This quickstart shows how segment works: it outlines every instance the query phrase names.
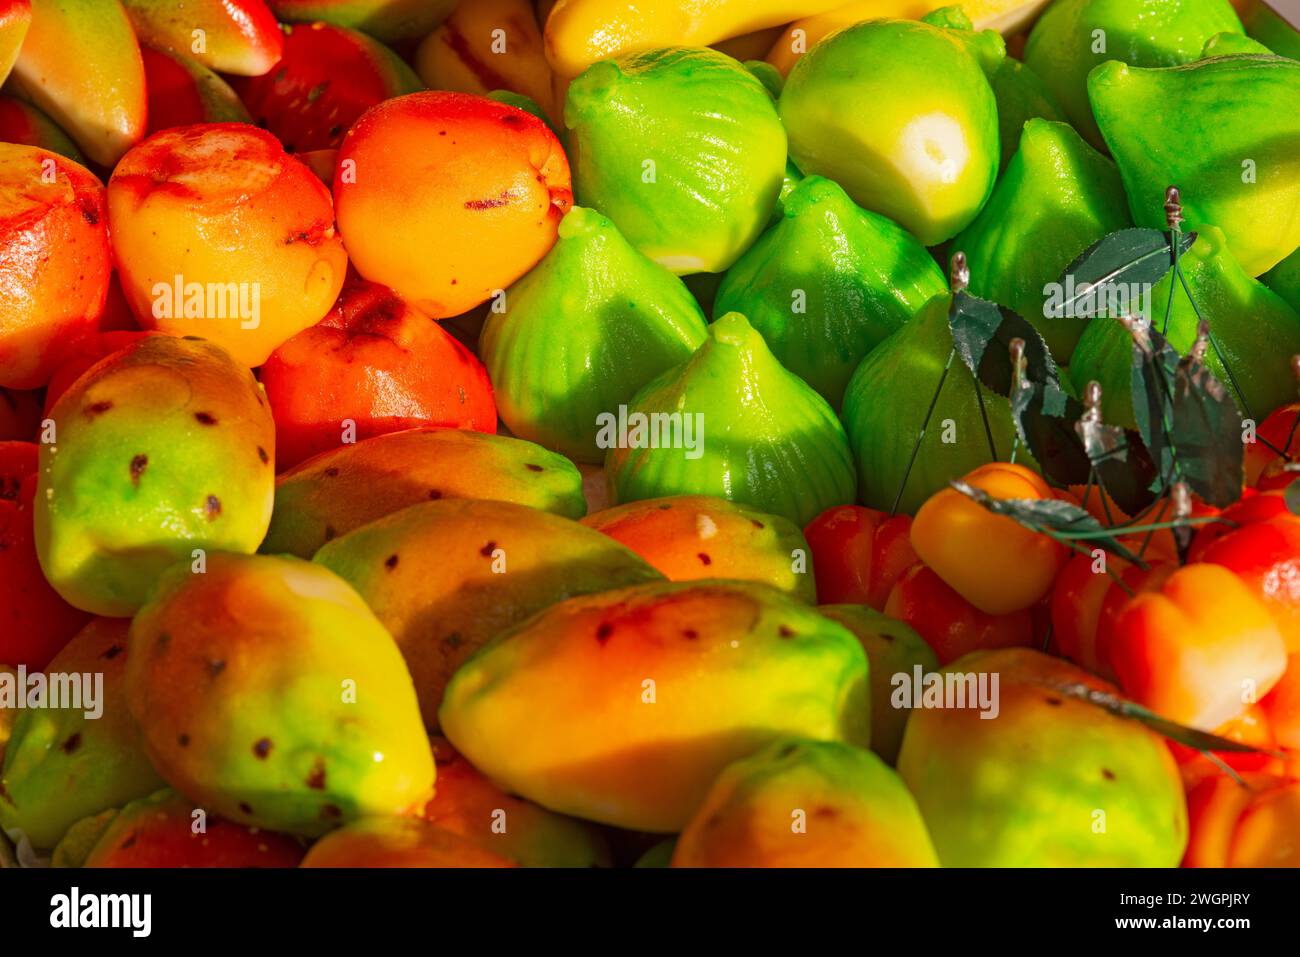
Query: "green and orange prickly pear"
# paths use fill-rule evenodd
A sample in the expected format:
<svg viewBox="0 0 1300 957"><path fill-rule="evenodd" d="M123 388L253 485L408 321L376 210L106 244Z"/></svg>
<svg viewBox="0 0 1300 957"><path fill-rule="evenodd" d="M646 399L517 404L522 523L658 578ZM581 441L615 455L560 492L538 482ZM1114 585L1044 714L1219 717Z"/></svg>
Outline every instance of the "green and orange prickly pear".
<svg viewBox="0 0 1300 957"><path fill-rule="evenodd" d="M1015 310L1039 331L1058 363L1067 363L1087 320L1052 314L1048 291L1070 264L1096 240L1130 225L1123 184L1115 164L1088 145L1068 124L1035 119L1024 124L1019 147L985 207L971 224L953 240L952 249L965 252L970 272L970 292Z"/></svg>
<svg viewBox="0 0 1300 957"><path fill-rule="evenodd" d="M632 550L670 580L681 581L715 578L761 582L812 604L818 599L810 549L801 530L786 519L710 496L677 496L629 503L595 512L580 521L584 525L598 531Z"/></svg>
<svg viewBox="0 0 1300 957"><path fill-rule="evenodd" d="M1171 184L1180 188L1186 230L1199 231L1208 223L1223 229L1232 253L1249 277L1265 273L1300 246L1300 191L1294 186L1300 177L1300 62L1286 57L1241 55L1210 58L1178 67L1143 69L1112 60L1093 70L1088 79L1088 92L1097 121L1123 178L1133 218L1139 226L1166 228L1165 191Z"/></svg>
<svg viewBox="0 0 1300 957"><path fill-rule="evenodd" d="M47 694L63 696L57 706L17 710L0 775L0 827L9 832L21 830L35 848L51 849L77 820L149 794L164 784L147 755L144 741L127 707L125 681L128 658L128 620L99 618L87 625L53 658L45 674Z"/></svg>
<svg viewBox="0 0 1300 957"><path fill-rule="evenodd" d="M1300 246L1296 251L1260 277L1260 281L1279 295L1294 309L1300 312Z"/></svg>
<svg viewBox="0 0 1300 957"><path fill-rule="evenodd" d="M299 865L305 868L491 868L517 866L514 862L483 847L474 841L427 821L413 817L370 817L344 826L316 842Z"/></svg>
<svg viewBox="0 0 1300 957"><path fill-rule="evenodd" d="M127 699L155 765L166 781L206 809L236 823L313 836L361 816L403 813L422 804L432 794L434 767L411 679L395 643L354 591L324 567L297 559L213 553L200 572L179 564L161 575L155 594L132 621L127 672Z"/></svg>
<svg viewBox="0 0 1300 957"><path fill-rule="evenodd" d="M611 865L611 851L600 830L591 824L555 813L502 791L479 772L442 737L434 737L432 741L437 769L436 795L422 813L425 820L477 843L485 849L525 867L594 867Z"/></svg>
<svg viewBox="0 0 1300 957"><path fill-rule="evenodd" d="M466 499L422 503L388 515L327 543L314 560L352 585L394 639L412 676L425 724L434 728L446 683L465 660L490 639L546 607L572 597L661 579L660 574L622 545L568 519L512 503Z"/></svg>
<svg viewBox="0 0 1300 957"><path fill-rule="evenodd" d="M297 838L218 818L173 789L165 788L125 806L109 819L87 820L86 835L73 833L59 846L59 863L90 868L286 868L298 866L307 848ZM83 846L90 837L94 841L87 847Z"/></svg>
<svg viewBox="0 0 1300 957"><path fill-rule="evenodd" d="M511 502L576 519L586 513L581 473L568 459L525 440L477 432L429 427L413 429L370 438L316 456L278 476L271 525L259 551L268 554L284 553L310 559L325 543L360 526L414 504L441 499L476 499Z"/></svg>
<svg viewBox="0 0 1300 957"><path fill-rule="evenodd" d="M162 571L174 562L194 560L196 551L254 552L269 526L274 490L274 426L255 376L216 345L197 339L156 336L139 339L95 365L63 393L50 412L57 440L42 446L35 526L38 555L49 583L72 605L105 616L129 616L139 608Z"/></svg>
<svg viewBox="0 0 1300 957"><path fill-rule="evenodd" d="M896 763L905 728L911 709L895 707L892 698L901 674L910 680L919 666L923 673L939 670L939 660L933 649L906 623L880 613L865 605L849 604L821 605L817 611L849 629L860 641L868 656L872 721L871 750L892 766Z"/></svg>
<svg viewBox="0 0 1300 957"><path fill-rule="evenodd" d="M559 812L634 830L673 833L685 826L716 776L728 764L784 734L866 745L870 737L866 655L850 631L769 587L750 583L702 582L641 585L573 599L552 607L498 637L462 666L449 684L438 716L445 735L477 768L502 787Z"/></svg>
<svg viewBox="0 0 1300 957"><path fill-rule="evenodd" d="M838 184L819 176L807 176L784 197L783 216L727 272L714 300L713 313L719 317L733 311L744 314L783 366L812 386L836 409L840 404L845 386L862 357L915 314L929 299L948 290L942 270L918 240L890 219L857 207Z"/></svg>
<svg viewBox="0 0 1300 957"><path fill-rule="evenodd" d="M898 762L898 771L917 801L943 866L963 867L1015 866L1024 867L1172 867L1178 865L1188 838L1188 822L1181 780L1173 757L1162 738L1132 718L1121 717L1070 692L1080 688L1113 695L1115 687L1068 663L1025 648L970 653L938 673L944 682L936 687L939 707L920 706L909 718ZM982 709L972 697L982 686L991 706ZM928 689L912 688L914 695L932 696ZM966 707L957 706L957 692L964 695Z"/></svg>
<svg viewBox="0 0 1300 957"><path fill-rule="evenodd" d="M852 502L855 474L844 430L830 405L810 386L784 368L743 315L731 312L711 324L708 338L688 361L662 374L638 392L617 424L610 422L606 442L610 449L605 465L613 500L619 503L683 494L713 495L785 517L801 527L827 507Z"/></svg>
<svg viewBox="0 0 1300 957"><path fill-rule="evenodd" d="M673 867L935 867L939 863L916 802L896 773L875 754L842 742L789 737L775 740L761 750L724 768L678 839L672 859Z"/></svg>
<svg viewBox="0 0 1300 957"><path fill-rule="evenodd" d="M584 463L601 463L606 452L596 442L602 414L614 413L651 379L688 359L705 338L705 319L690 292L671 271L636 251L610 220L591 209L573 207L559 225L557 241L540 263L504 292L502 312L489 311L479 347L489 373L499 414L513 435L536 442Z"/></svg>

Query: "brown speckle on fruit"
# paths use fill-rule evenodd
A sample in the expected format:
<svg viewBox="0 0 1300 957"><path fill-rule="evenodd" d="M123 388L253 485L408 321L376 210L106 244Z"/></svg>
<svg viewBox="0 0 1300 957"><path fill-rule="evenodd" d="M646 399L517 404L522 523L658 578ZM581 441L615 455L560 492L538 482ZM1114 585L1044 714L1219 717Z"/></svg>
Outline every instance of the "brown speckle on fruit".
<svg viewBox="0 0 1300 957"><path fill-rule="evenodd" d="M269 455L263 447L257 446L257 451L260 461L264 464L269 464Z"/></svg>
<svg viewBox="0 0 1300 957"><path fill-rule="evenodd" d="M208 412L196 412L194 415L195 420L200 424L206 426L215 426L217 422L216 418Z"/></svg>
<svg viewBox="0 0 1300 957"><path fill-rule="evenodd" d="M109 400L103 400L94 403L84 408L83 413L86 418L92 419L112 409L113 407L113 402Z"/></svg>
<svg viewBox="0 0 1300 957"><path fill-rule="evenodd" d="M214 520L221 515L222 507L220 501L216 495L209 494L205 502L205 512L209 521Z"/></svg>
<svg viewBox="0 0 1300 957"><path fill-rule="evenodd" d="M1112 781L1116 779L1115 773L1111 770L1107 768L1102 768L1102 773L1103 777L1107 780Z"/></svg>
<svg viewBox="0 0 1300 957"><path fill-rule="evenodd" d="M308 788L316 790L323 790L326 786L326 771L322 761L318 758L305 782Z"/></svg>
<svg viewBox="0 0 1300 957"><path fill-rule="evenodd" d="M386 568L391 571L397 567L399 560L399 556L396 554L392 554L387 557L384 563Z"/></svg>
<svg viewBox="0 0 1300 957"><path fill-rule="evenodd" d="M1050 706L1055 707L1060 707L1062 703L1061 699L1053 697L1048 697L1044 699L1046 703Z"/></svg>
<svg viewBox="0 0 1300 957"><path fill-rule="evenodd" d="M263 738L255 742L252 749L255 756L260 759L265 760L268 756L272 748L272 742L267 738Z"/></svg>
<svg viewBox="0 0 1300 957"><path fill-rule="evenodd" d="M339 469L336 467L328 467L323 471L323 475L328 478L338 477Z"/></svg>
<svg viewBox="0 0 1300 957"><path fill-rule="evenodd" d="M137 454L131 459L129 468L131 480L134 487L138 487L140 480L148 465L148 456L144 454Z"/></svg>
<svg viewBox="0 0 1300 957"><path fill-rule="evenodd" d="M596 639L602 645L608 641L612 634L614 627L610 622L603 622L598 627L596 631Z"/></svg>
<svg viewBox="0 0 1300 957"><path fill-rule="evenodd" d="M207 663L207 670L210 677L214 678L220 675L226 669L226 661L218 659L209 659Z"/></svg>
<svg viewBox="0 0 1300 957"><path fill-rule="evenodd" d="M183 733L179 735L177 740L178 746L183 748L188 747L191 739L189 735Z"/></svg>
<svg viewBox="0 0 1300 957"><path fill-rule="evenodd" d="M542 466L530 463L525 466L528 470L535 472L541 472L544 470Z"/></svg>
<svg viewBox="0 0 1300 957"><path fill-rule="evenodd" d="M702 564L706 566L711 565L711 557L706 553L699 553L698 557Z"/></svg>
<svg viewBox="0 0 1300 957"><path fill-rule="evenodd" d="M796 636L796 632L788 626L784 625L781 625L778 630L779 636L783 638L791 638Z"/></svg>
<svg viewBox="0 0 1300 957"><path fill-rule="evenodd" d="M62 751L66 754L72 754L79 749L81 742L81 737L80 733L74 733L65 740L61 747Z"/></svg>
<svg viewBox="0 0 1300 957"><path fill-rule="evenodd" d="M246 815L252 815L253 811L252 806L246 803L242 802L239 805L240 811Z"/></svg>
<svg viewBox="0 0 1300 957"><path fill-rule="evenodd" d="M121 645L115 644L102 653L100 657L109 660L116 658L124 649Z"/></svg>
<svg viewBox="0 0 1300 957"><path fill-rule="evenodd" d="M492 557L493 553L497 548L495 541L490 541L480 550L480 554L486 557Z"/></svg>

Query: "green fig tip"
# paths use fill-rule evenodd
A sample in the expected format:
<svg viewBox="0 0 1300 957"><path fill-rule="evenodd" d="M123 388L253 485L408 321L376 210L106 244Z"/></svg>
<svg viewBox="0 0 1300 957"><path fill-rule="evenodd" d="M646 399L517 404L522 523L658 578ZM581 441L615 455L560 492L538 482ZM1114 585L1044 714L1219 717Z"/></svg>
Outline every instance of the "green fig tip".
<svg viewBox="0 0 1300 957"><path fill-rule="evenodd" d="M755 333L747 318L743 314L734 311L726 314L714 322L710 328L711 337L716 341L723 344L734 346L742 346L749 343Z"/></svg>

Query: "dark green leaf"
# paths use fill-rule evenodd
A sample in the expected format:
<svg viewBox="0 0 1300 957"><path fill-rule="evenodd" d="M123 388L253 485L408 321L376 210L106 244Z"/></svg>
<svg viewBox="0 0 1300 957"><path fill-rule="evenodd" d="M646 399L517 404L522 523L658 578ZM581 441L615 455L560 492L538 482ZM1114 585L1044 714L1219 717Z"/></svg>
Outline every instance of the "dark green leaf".
<svg viewBox="0 0 1300 957"><path fill-rule="evenodd" d="M971 498L992 513L1007 517L1035 531L1052 531L1066 533L1069 538L1104 548L1141 567L1146 567L1142 559L1117 540L1088 512L1070 502L1059 499L997 499L984 491L961 481L952 481L952 487Z"/></svg>
<svg viewBox="0 0 1300 957"><path fill-rule="evenodd" d="M1130 515L1135 515L1154 502L1157 496L1153 488L1158 477L1156 466L1137 432L1130 430L1123 430L1124 441L1122 457L1117 455L1096 462L1098 482L1118 507Z"/></svg>
<svg viewBox="0 0 1300 957"><path fill-rule="evenodd" d="M1082 683L1051 685L1059 693L1086 701L1120 717L1136 720L1169 739L1199 751L1271 753L1246 744L1182 725L1165 718L1136 703L1117 695L1099 690Z"/></svg>
<svg viewBox="0 0 1300 957"><path fill-rule="evenodd" d="M1039 332L1027 321L1012 310L961 291L954 296L949 318L954 345L961 359L981 383L997 393L1009 397L1017 430L1047 478L1061 485L1086 483L1090 470L1090 462L1072 425L1083 409L1060 385L1060 372ZM1014 372L1010 352L1011 341L1018 338L1024 342L1025 369L1021 387L1012 395Z"/></svg>
<svg viewBox="0 0 1300 957"><path fill-rule="evenodd" d="M1135 332L1132 355L1131 386L1133 410L1139 434L1157 468L1157 482L1163 484L1170 480L1173 473L1174 448L1170 443L1168 430L1173 420L1173 383L1180 357L1159 332L1148 324L1139 322L1132 325Z"/></svg>
<svg viewBox="0 0 1300 957"><path fill-rule="evenodd" d="M1170 438L1176 447L1180 474L1191 490L1211 505L1222 508L1238 500L1242 491L1244 447L1242 441L1242 418L1237 406L1225 387L1212 375L1205 363L1190 354L1179 362L1175 373Z"/></svg>
<svg viewBox="0 0 1300 957"><path fill-rule="evenodd" d="M1090 300L1098 296L1098 287L1109 285L1135 285L1148 289L1162 279L1171 269L1173 261L1172 245L1168 234L1157 229L1131 228L1111 233L1090 246L1067 267L1059 281L1063 294L1059 309L1060 316L1106 316L1109 312ZM1179 235L1180 255L1189 249L1196 239L1196 233L1190 232Z"/></svg>

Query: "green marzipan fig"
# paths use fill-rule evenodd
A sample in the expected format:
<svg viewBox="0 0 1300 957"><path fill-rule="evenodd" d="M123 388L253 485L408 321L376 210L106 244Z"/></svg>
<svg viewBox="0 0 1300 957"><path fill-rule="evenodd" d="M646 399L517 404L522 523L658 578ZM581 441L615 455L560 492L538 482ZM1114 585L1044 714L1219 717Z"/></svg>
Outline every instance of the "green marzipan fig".
<svg viewBox="0 0 1300 957"><path fill-rule="evenodd" d="M153 336L137 341L95 365L61 396L50 413L58 440L41 446L40 480L34 526L38 554L46 578L70 605L108 617L130 616L142 604L161 572L174 561L190 562L194 549L255 552L269 525L274 494L274 424L256 377L221 348L202 339Z"/></svg>
<svg viewBox="0 0 1300 957"><path fill-rule="evenodd" d="M1059 690L1078 685L1113 694L1114 688L1071 664L1028 649L972 652L945 668L943 674L964 685L969 702L972 678L989 689L996 678L996 717L981 707L919 707L908 720L897 771L918 802L943 867L1176 867L1188 840L1188 818L1178 769L1164 740L1140 723Z"/></svg>
<svg viewBox="0 0 1300 957"><path fill-rule="evenodd" d="M1025 45L1024 62L1043 79L1080 133L1097 148L1104 144L1089 102L1088 75L1094 67L1111 59L1141 67L1166 67L1197 61L1207 40L1222 32L1242 33L1244 28L1228 0L1056 0L1037 21ZM1127 107L1134 124L1156 118L1134 103ZM1196 153L1195 140L1188 140L1188 149Z"/></svg>
<svg viewBox="0 0 1300 957"><path fill-rule="evenodd" d="M171 566L131 625L126 680L127 703L144 736L149 756L166 781L203 807L233 822L315 837L358 817L399 815L422 806L432 796L435 768L410 674L393 639L353 589L325 567L295 558L213 553L200 574L185 564Z"/></svg>
<svg viewBox="0 0 1300 957"><path fill-rule="evenodd" d="M1096 68L1088 79L1089 93L1101 130L1122 175L1134 220L1140 226L1165 228L1164 198L1167 186L1180 187L1187 231L1212 223L1222 229L1237 260L1249 275L1257 276L1272 268L1300 244L1300 62L1283 57L1249 55L1217 57L1177 67L1144 70L1113 61Z"/></svg>
<svg viewBox="0 0 1300 957"><path fill-rule="evenodd" d="M855 479L852 459L842 426L827 402L804 382L781 365L743 315L731 312L711 324L707 340L687 362L666 372L640 390L629 405L627 435L611 427L605 466L614 503L675 495L706 494L745 504L788 518L801 527L827 507L852 502Z"/></svg>
<svg viewBox="0 0 1300 957"><path fill-rule="evenodd" d="M910 318L929 300L947 290L942 270L922 244L890 219L857 207L837 184L820 176L809 176L797 185L785 200L783 218L757 241L726 274L714 304L715 316L737 311L745 315L783 365L817 390L835 408L839 407L846 384L863 356Z"/></svg>
<svg viewBox="0 0 1300 957"><path fill-rule="evenodd" d="M980 465L992 461L973 375L959 358L953 358L910 475L907 468L931 402L954 346L948 320L951 297L945 295L934 298L911 320L868 354L856 371L847 388L841 414L857 464L859 502L871 508L890 510L902 488L899 511L912 515L929 496ZM998 455L1005 458L1011 450L1014 431L1008 399L982 388L983 403ZM1033 465L1022 446L1018 460Z"/></svg>
<svg viewBox="0 0 1300 957"><path fill-rule="evenodd" d="M35 848L51 849L78 820L151 793L164 784L145 753L144 741L125 704L128 620L99 618L87 625L52 659L46 673L53 692L53 682L73 678L84 696L88 690L94 702L83 696L79 706L28 708L18 711L0 775L0 829L22 831ZM94 685L87 690L82 679L90 675Z"/></svg>
<svg viewBox="0 0 1300 957"><path fill-rule="evenodd" d="M989 79L997 101L1001 153L1000 172L1004 171L1019 147L1023 128L1030 119L1038 118L1054 121L1066 121L1065 113L1042 79L1021 61L1007 56Z"/></svg>
<svg viewBox="0 0 1300 957"><path fill-rule="evenodd" d="M577 202L606 214L637 249L679 275L726 270L763 230L780 191L787 150L786 135L767 87L740 63L713 49L677 47L648 51L597 62L572 82L566 98L565 115Z"/></svg>
<svg viewBox="0 0 1300 957"><path fill-rule="evenodd" d="M999 161L997 105L983 69L961 32L912 21L874 20L848 27L825 38L800 59L791 72L778 105L790 137L790 157L805 174L819 174L837 181L858 205L890 217L930 247L953 236L973 219L992 191Z"/></svg>
<svg viewBox="0 0 1300 957"><path fill-rule="evenodd" d="M1300 247L1266 273L1259 280L1279 295L1294 309L1300 312Z"/></svg>
<svg viewBox="0 0 1300 957"><path fill-rule="evenodd" d="M514 435L562 453L577 461L599 465L606 453L596 443L601 413L616 413L649 380L686 360L705 339L706 321L692 294L672 272L639 253L607 218L589 209L574 207L560 223L558 240L542 261L506 292L504 313L491 312L483 330L480 349L494 389L499 414Z"/></svg>
<svg viewBox="0 0 1300 957"><path fill-rule="evenodd" d="M1218 56L1243 55L1273 55L1273 51L1258 41L1244 35L1228 32L1223 32L1215 35L1207 41L1202 53L1202 59Z"/></svg>
<svg viewBox="0 0 1300 957"><path fill-rule="evenodd" d="M886 616L865 605L840 604L819 606L818 611L852 631L861 643L868 656L872 715L871 732L871 750L892 766L896 763L910 709L897 707L893 703L899 675L912 679L915 667L920 666L923 673L939 670L939 662L935 651L906 623Z"/></svg>
<svg viewBox="0 0 1300 957"><path fill-rule="evenodd" d="M1073 260L1096 240L1130 225L1122 182L1114 164L1089 146L1068 124L1036 119L1025 124L1019 148L990 199L975 221L953 241L952 249L965 251L970 271L970 293L1011 308L1036 327L1059 363L1067 364L1087 319L1048 315L1049 285L1057 282Z"/></svg>
<svg viewBox="0 0 1300 957"><path fill-rule="evenodd" d="M1234 375L1247 407L1240 411L1260 421L1272 410L1295 399L1295 385L1289 357L1300 352L1300 315L1283 298L1262 283L1249 277L1231 255L1221 230L1204 225L1191 249L1180 258L1180 265L1199 308ZM1089 323L1072 359L1068 375L1080 390L1092 379L1102 385L1102 417L1111 424L1135 428L1131 394L1132 338L1116 319L1098 318ZM1179 353L1185 355L1197 338L1198 314L1171 273L1151 291L1150 316L1155 330L1162 330L1171 290L1175 292L1166 338ZM1206 354L1208 366L1238 403L1242 404L1213 347Z"/></svg>

